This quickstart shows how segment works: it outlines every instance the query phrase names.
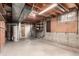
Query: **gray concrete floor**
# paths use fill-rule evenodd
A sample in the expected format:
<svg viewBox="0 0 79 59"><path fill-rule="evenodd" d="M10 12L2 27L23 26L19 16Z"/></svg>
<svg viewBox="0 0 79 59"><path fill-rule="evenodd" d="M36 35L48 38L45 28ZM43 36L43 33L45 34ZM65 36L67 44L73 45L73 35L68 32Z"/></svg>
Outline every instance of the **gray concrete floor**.
<svg viewBox="0 0 79 59"><path fill-rule="evenodd" d="M43 40L30 40L26 39L28 40L24 40L17 42L8 42L1 52L0 55L3 56L72 56L76 55L74 56L79 55L79 50L77 49L72 48L63 46L62 45L51 42L50 42ZM52 43L54 44L49 44ZM76 51L75 52L75 50L76 50Z"/></svg>

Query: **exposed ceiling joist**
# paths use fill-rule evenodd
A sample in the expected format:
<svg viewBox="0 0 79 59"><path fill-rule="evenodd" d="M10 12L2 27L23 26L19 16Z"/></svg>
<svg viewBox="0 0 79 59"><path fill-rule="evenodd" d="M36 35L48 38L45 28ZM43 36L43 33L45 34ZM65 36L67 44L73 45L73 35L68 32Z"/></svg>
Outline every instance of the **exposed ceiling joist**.
<svg viewBox="0 0 79 59"><path fill-rule="evenodd" d="M70 10L73 9L78 9L78 8L75 3L64 3L63 5Z"/></svg>
<svg viewBox="0 0 79 59"><path fill-rule="evenodd" d="M5 21L5 20L1 13L0 14L0 21Z"/></svg>
<svg viewBox="0 0 79 59"><path fill-rule="evenodd" d="M78 7L74 2L74 4L76 8L77 10L78 8Z"/></svg>
<svg viewBox="0 0 79 59"><path fill-rule="evenodd" d="M56 12L53 12L49 14L52 15L57 16L57 13Z"/></svg>
<svg viewBox="0 0 79 59"><path fill-rule="evenodd" d="M11 6L7 5L8 4L4 4L4 9L7 11L12 11Z"/></svg>
<svg viewBox="0 0 79 59"><path fill-rule="evenodd" d="M48 12L50 16L51 15L57 16L57 13L53 10Z"/></svg>
<svg viewBox="0 0 79 59"><path fill-rule="evenodd" d="M75 4L79 10L79 6L78 3L75 3Z"/></svg>
<svg viewBox="0 0 79 59"><path fill-rule="evenodd" d="M69 9L64 6L65 5L59 4L58 5L60 6L65 10L68 12L69 12Z"/></svg>
<svg viewBox="0 0 79 59"><path fill-rule="evenodd" d="M41 11L42 9L40 7L36 6L36 5L35 3L33 7L33 3L31 4L28 3L28 5L32 7Z"/></svg>
<svg viewBox="0 0 79 59"><path fill-rule="evenodd" d="M46 8L38 14L41 15L42 15L42 14L47 12L53 9L58 5L56 4L51 4L50 6Z"/></svg>
<svg viewBox="0 0 79 59"><path fill-rule="evenodd" d="M58 10L55 10L55 12L59 14L63 14L64 13Z"/></svg>
<svg viewBox="0 0 79 59"><path fill-rule="evenodd" d="M0 13L2 13L2 15L6 15L6 12L1 3L0 4Z"/></svg>

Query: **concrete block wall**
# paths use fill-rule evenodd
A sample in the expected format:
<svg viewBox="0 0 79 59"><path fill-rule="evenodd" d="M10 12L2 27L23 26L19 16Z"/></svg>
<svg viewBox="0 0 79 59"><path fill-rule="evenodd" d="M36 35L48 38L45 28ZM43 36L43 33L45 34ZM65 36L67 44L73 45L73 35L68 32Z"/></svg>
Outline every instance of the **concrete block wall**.
<svg viewBox="0 0 79 59"><path fill-rule="evenodd" d="M68 33L68 45L70 46L77 47L77 35L73 33Z"/></svg>
<svg viewBox="0 0 79 59"><path fill-rule="evenodd" d="M50 33L47 32L45 36L45 40L49 40L55 42L69 46L77 48L79 48L79 35L78 35L75 33L52 33L48 32Z"/></svg>

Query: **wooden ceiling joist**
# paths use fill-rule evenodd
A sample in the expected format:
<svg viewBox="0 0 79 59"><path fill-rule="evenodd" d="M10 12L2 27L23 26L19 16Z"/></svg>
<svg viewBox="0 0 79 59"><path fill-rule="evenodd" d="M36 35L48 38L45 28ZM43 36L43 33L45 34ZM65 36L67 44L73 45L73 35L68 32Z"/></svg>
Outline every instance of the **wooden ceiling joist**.
<svg viewBox="0 0 79 59"><path fill-rule="evenodd" d="M3 16L4 14L5 16L6 12L1 3L0 4L0 12Z"/></svg>
<svg viewBox="0 0 79 59"><path fill-rule="evenodd" d="M63 14L63 12L59 10L52 10L55 12L59 14Z"/></svg>
<svg viewBox="0 0 79 59"><path fill-rule="evenodd" d="M0 21L5 21L5 20L1 13L0 14Z"/></svg>
<svg viewBox="0 0 79 59"><path fill-rule="evenodd" d="M74 9L78 9L78 8L75 3L64 3L64 5L63 3L64 7L68 8L70 10Z"/></svg>
<svg viewBox="0 0 79 59"><path fill-rule="evenodd" d="M78 7L73 3L67 3L64 5L68 8L73 8Z"/></svg>
<svg viewBox="0 0 79 59"><path fill-rule="evenodd" d="M63 13L68 12L74 9L78 9L79 5L79 4L71 3L58 3L58 5L54 8L53 8L41 15L42 16L48 17L52 15L53 16L57 16L61 14L65 14ZM44 4L46 3L34 3L34 5L33 7L33 3L28 3L28 5L34 8L34 10L38 12L38 13L42 11L51 5L52 4L46 4L48 3ZM29 20L35 21L40 20L40 17L36 16L39 18L33 19L32 18Z"/></svg>
<svg viewBox="0 0 79 59"><path fill-rule="evenodd" d="M57 12L56 12L53 10L48 13L51 15L57 16Z"/></svg>
<svg viewBox="0 0 79 59"><path fill-rule="evenodd" d="M64 6L65 5L59 4L58 5L60 6L65 10L68 12L69 12L69 9Z"/></svg>
<svg viewBox="0 0 79 59"><path fill-rule="evenodd" d="M49 15L52 15L57 16L57 13L53 12Z"/></svg>
<svg viewBox="0 0 79 59"><path fill-rule="evenodd" d="M79 7L78 3L76 3L74 4L78 7L76 8L79 9Z"/></svg>
<svg viewBox="0 0 79 59"><path fill-rule="evenodd" d="M36 5L35 3L33 7L33 3L31 4L32 3L28 3L28 5L36 9L39 9L41 12L42 9L40 7L36 6Z"/></svg>
<svg viewBox="0 0 79 59"><path fill-rule="evenodd" d="M77 10L78 8L78 7L74 2L74 4L76 8Z"/></svg>

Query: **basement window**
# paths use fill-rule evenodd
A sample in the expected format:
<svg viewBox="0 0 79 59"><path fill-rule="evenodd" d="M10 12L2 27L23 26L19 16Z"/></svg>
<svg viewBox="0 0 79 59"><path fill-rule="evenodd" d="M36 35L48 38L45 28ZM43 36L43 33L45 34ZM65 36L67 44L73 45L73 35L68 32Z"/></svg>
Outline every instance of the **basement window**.
<svg viewBox="0 0 79 59"><path fill-rule="evenodd" d="M68 21L74 21L76 18L76 12L70 12L72 13L68 13Z"/></svg>
<svg viewBox="0 0 79 59"><path fill-rule="evenodd" d="M58 22L65 22L74 21L76 18L76 13L77 15L76 11L73 11L62 15L58 17Z"/></svg>

